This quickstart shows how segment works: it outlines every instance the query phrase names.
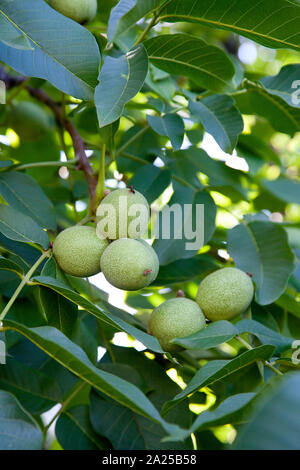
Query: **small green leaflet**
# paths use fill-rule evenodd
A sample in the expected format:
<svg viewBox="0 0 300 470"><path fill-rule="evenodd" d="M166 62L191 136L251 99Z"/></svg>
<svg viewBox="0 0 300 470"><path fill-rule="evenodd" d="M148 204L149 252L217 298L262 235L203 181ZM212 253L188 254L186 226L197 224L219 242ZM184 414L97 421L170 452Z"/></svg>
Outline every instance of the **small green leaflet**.
<svg viewBox="0 0 300 470"><path fill-rule="evenodd" d="M173 342L187 349L207 349L215 347L230 340L239 333L236 327L232 323L227 321L221 320L210 324L204 329L192 335L188 336L184 338L176 338Z"/></svg>
<svg viewBox="0 0 300 470"><path fill-rule="evenodd" d="M0 390L0 450L42 450L43 440L43 435L41 430L37 424L30 415L21 405L13 395L5 391Z"/></svg>
<svg viewBox="0 0 300 470"><path fill-rule="evenodd" d="M206 131L213 136L223 151L231 154L235 148L239 134L242 133L244 126L242 117L239 111L234 105L234 101L230 96L224 95L213 95L195 102L196 101L190 101L189 108L192 114L193 115L200 119Z"/></svg>
<svg viewBox="0 0 300 470"><path fill-rule="evenodd" d="M174 151L178 151L181 147L183 142L185 129L183 120L179 115L170 113L162 116L156 116L148 115L147 118L148 122L152 129L160 135L169 137Z"/></svg>
<svg viewBox="0 0 300 470"><path fill-rule="evenodd" d="M165 403L163 410L163 414L167 414L174 406L189 395L202 388L217 381L225 378L242 368L247 366L259 360L268 360L273 354L275 347L270 345L265 345L247 351L243 353L231 360L216 360L209 362L202 367L195 375L184 390L177 395L176 395L174 399Z"/></svg>
<svg viewBox="0 0 300 470"><path fill-rule="evenodd" d="M0 203L0 232L6 237L12 240L25 243L37 244L41 246L45 249L47 249L49 245L49 238L46 232L42 230L34 220L9 206Z"/></svg>
<svg viewBox="0 0 300 470"><path fill-rule="evenodd" d="M95 101L100 128L108 125L116 121L122 115L125 104L133 98L141 89L148 73L148 59L146 51L142 44L134 50L118 58L108 56L105 60L104 64L100 72L99 79L99 83L95 91Z"/></svg>
<svg viewBox="0 0 300 470"><path fill-rule="evenodd" d="M268 91L268 93L276 95L283 99L288 104L293 107L300 108L300 64L291 64L285 66L280 70L279 74L275 76L265 77L260 80L261 85Z"/></svg>

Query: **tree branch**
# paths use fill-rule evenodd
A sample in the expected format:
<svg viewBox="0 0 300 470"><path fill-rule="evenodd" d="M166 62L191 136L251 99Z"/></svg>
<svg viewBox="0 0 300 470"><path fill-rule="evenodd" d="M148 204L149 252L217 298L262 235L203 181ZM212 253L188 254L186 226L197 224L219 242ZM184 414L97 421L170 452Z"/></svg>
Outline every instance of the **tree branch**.
<svg viewBox="0 0 300 470"><path fill-rule="evenodd" d="M84 142L79 133L71 121L64 116L63 108L58 104L43 90L39 88L34 88L30 86L26 86L25 88L31 96L50 108L54 114L57 121L69 134L72 140L75 154L78 159L78 168L84 172L87 181L89 192L90 206L93 212L94 210L94 206L95 192L97 184L97 178L93 174L93 169L86 154ZM0 79L5 83L8 90L12 88L20 85L27 80L27 77L15 77L8 74L3 67L0 66Z"/></svg>

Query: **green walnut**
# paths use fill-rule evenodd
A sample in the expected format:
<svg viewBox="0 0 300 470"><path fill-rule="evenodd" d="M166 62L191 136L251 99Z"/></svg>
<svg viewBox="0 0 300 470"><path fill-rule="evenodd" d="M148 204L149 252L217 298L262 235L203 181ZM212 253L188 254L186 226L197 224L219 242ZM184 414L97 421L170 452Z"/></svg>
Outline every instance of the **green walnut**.
<svg viewBox="0 0 300 470"><path fill-rule="evenodd" d="M154 269L152 272L153 281L150 282L152 282L157 278L159 271L159 260L157 255L155 251L152 247L152 246L147 243L144 239L137 239L148 251L149 253L152 257L154 265Z"/></svg>
<svg viewBox="0 0 300 470"><path fill-rule="evenodd" d="M253 284L249 276L242 271L236 268L223 268L207 276L201 283L198 290L196 300L198 304L208 319L212 321L223 320L229 320L246 311L252 300L254 292Z"/></svg>
<svg viewBox="0 0 300 470"><path fill-rule="evenodd" d="M88 277L96 274L100 272L100 260L104 251L108 246L108 241L99 239L95 228L88 226L75 226L62 231L55 240L53 246L53 251L58 264L62 270L68 274L78 277Z"/></svg>
<svg viewBox="0 0 300 470"><path fill-rule="evenodd" d="M126 238L136 239L141 237L145 232L148 225L150 214L150 209L147 201L143 195L132 188L116 190L107 195L99 205L97 211L98 223L97 230L105 237L111 240Z"/></svg>
<svg viewBox="0 0 300 470"><path fill-rule="evenodd" d="M159 269L159 263L157 255L151 246L147 246L138 240L124 238L112 242L104 252L101 258L100 266L103 273L108 282L117 288L128 291L135 291L148 286L156 279Z"/></svg>
<svg viewBox="0 0 300 470"><path fill-rule="evenodd" d="M92 20L96 16L97 10L97 0L48 0L48 3L55 9L59 12L75 21L79 23L84 23Z"/></svg>
<svg viewBox="0 0 300 470"><path fill-rule="evenodd" d="M51 121L49 115L37 104L27 101L23 101L21 102L17 102L11 105L8 120L8 125L18 134L21 139L28 141L32 141L43 137L52 127Z"/></svg>
<svg viewBox="0 0 300 470"><path fill-rule="evenodd" d="M205 317L201 309L196 302L185 298L175 298L164 302L160 306L153 310L149 323L149 332L158 339L164 351L171 352L179 351L181 348L171 342L174 338L185 337L205 328L206 324Z"/></svg>

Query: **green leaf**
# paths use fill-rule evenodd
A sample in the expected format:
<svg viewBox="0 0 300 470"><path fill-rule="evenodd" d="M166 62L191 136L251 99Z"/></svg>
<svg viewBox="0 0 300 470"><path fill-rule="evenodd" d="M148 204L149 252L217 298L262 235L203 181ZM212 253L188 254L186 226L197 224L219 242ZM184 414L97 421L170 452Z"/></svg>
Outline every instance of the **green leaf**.
<svg viewBox="0 0 300 470"><path fill-rule="evenodd" d="M33 243L37 244L41 246L45 249L47 249L49 245L49 239L47 233L42 230L37 224L34 220L20 212L10 207L0 203L0 232L6 237L12 240L25 243Z"/></svg>
<svg viewBox="0 0 300 470"><path fill-rule="evenodd" d="M89 407L81 405L82 406L77 406L70 409L61 414L56 424L55 431L56 436L60 444L64 450L99 450L108 449L107 445L100 436L99 436L94 432L89 419Z"/></svg>
<svg viewBox="0 0 300 470"><path fill-rule="evenodd" d="M212 158L202 149L200 149L194 146L184 150L172 153L172 159L167 165L174 174L196 188L202 189L203 185L199 182L198 174L203 173L209 177L209 189L218 191L219 190L232 199L238 198L239 201L242 198L247 200L247 195L241 184L241 177L243 173L237 170L227 167L225 163Z"/></svg>
<svg viewBox="0 0 300 470"><path fill-rule="evenodd" d="M254 320L246 320L246 319L237 323L236 327L239 333L239 334L246 333L254 334L263 344L271 344L276 346L276 353L278 354L283 351L287 349L291 348L292 344L294 340L290 338L284 336Z"/></svg>
<svg viewBox="0 0 300 470"><path fill-rule="evenodd" d="M244 151L254 152L256 155L268 163L270 161L275 163L280 166L281 162L279 157L275 150L269 145L268 140L266 143L263 139L263 135L261 138L254 134L241 134L239 137L238 148Z"/></svg>
<svg viewBox="0 0 300 470"><path fill-rule="evenodd" d="M93 427L98 434L105 436L111 441L115 450L152 450L183 449L188 448L182 443L178 445L163 444L161 441L164 436L164 433L161 427L145 418L135 414L130 410L115 403L102 400L96 393L92 393L91 398L90 416ZM127 432L120 432L120 429L125 430Z"/></svg>
<svg viewBox="0 0 300 470"><path fill-rule="evenodd" d="M226 424L239 424L246 421L248 416L249 410L253 405L253 402L256 397L256 393L241 393L227 398L216 410L203 412L196 420L192 427L193 432L196 431L202 430L216 426L220 426Z"/></svg>
<svg viewBox="0 0 300 470"><path fill-rule="evenodd" d="M52 256L46 260L45 264L43 266L41 273L42 276L51 277L56 279L61 282L65 284L68 284L68 280L66 275L60 268L57 263L53 254L52 255ZM80 283L80 281L85 282L84 279L80 278L76 278Z"/></svg>
<svg viewBox="0 0 300 470"><path fill-rule="evenodd" d="M49 289L44 287L40 287L40 296L41 304L49 325L58 329L67 336L70 337L73 333L78 316L78 309L76 305L55 292L54 292Z"/></svg>
<svg viewBox="0 0 300 470"><path fill-rule="evenodd" d="M161 137L150 128L141 127L140 125L132 127L125 132L124 133L120 141L119 147L117 151L117 163L118 171L122 173L128 173L126 172L135 173L142 165L143 167L147 162L152 164L158 154L159 156L161 152ZM121 156L123 151L129 154L134 159L130 159ZM142 158L142 161L138 160Z"/></svg>
<svg viewBox="0 0 300 470"><path fill-rule="evenodd" d="M10 253L20 257L21 262L25 262L28 268L32 266L37 261L40 256L40 250L35 247L29 245L25 243L21 243L16 241L11 240L3 235L0 230L0 246L6 249ZM15 263L17 258L14 258ZM1 209L1 204L0 207Z"/></svg>
<svg viewBox="0 0 300 470"><path fill-rule="evenodd" d="M175 338L172 342L185 348L186 349L207 349L215 347L219 345L228 341L240 333L235 326L231 322L221 320L210 324L204 329L196 333L191 335L184 338Z"/></svg>
<svg viewBox="0 0 300 470"><path fill-rule="evenodd" d="M71 331L70 339L84 350L92 363L96 364L98 356L99 336L101 336L101 333L99 334L97 322L96 318L89 315L88 312L80 310L78 318L74 326ZM105 335L105 333L102 334Z"/></svg>
<svg viewBox="0 0 300 470"><path fill-rule="evenodd" d="M18 147L10 147L10 155L16 160L25 164L30 163L36 163L48 161L60 161L60 146L55 134L53 133L54 127L54 123L51 119L51 115L47 114L40 106L39 104L35 104L34 108L38 107L39 109L38 115L42 112L44 122L47 115L47 122L46 129L44 124L44 131L42 128L42 134L46 131L48 132L42 136L40 132L37 139L35 136L33 141L23 140L21 137ZM54 179L57 172L57 168L51 168L39 168L28 170L39 182L49 184L50 174ZM33 128L30 126L31 131L33 131L36 137L36 128L33 123ZM34 119L39 119L35 114ZM38 128L42 125L39 123ZM12 126L14 121L12 119ZM22 133L22 127L21 129L20 133ZM42 147L43 152L40 151Z"/></svg>
<svg viewBox="0 0 300 470"><path fill-rule="evenodd" d="M289 292L285 292L276 302L278 305L282 307L282 309L286 310L291 313L296 317L300 319L300 305L299 301L296 300L294 293L290 294Z"/></svg>
<svg viewBox="0 0 300 470"><path fill-rule="evenodd" d="M148 448L144 434L143 429L141 429L136 415L129 409L114 403L110 403L100 399L97 394L93 393L91 396L90 417L93 427L98 434L106 436L112 443L115 450L142 450ZM125 433L119 431L122 429L126 429Z"/></svg>
<svg viewBox="0 0 300 470"><path fill-rule="evenodd" d="M41 311L41 309L37 307L33 296L31 301L29 298L24 296L25 297L16 299L10 310L7 317L11 320L16 321L25 325L29 327L34 327L39 326L46 325L45 317Z"/></svg>
<svg viewBox="0 0 300 470"><path fill-rule="evenodd" d="M174 151L180 150L183 142L185 129L183 120L179 115L175 114L166 114L163 116L157 116L147 115L147 119L149 124L155 132L163 136L167 136L170 140Z"/></svg>
<svg viewBox="0 0 300 470"><path fill-rule="evenodd" d="M239 134L243 131L243 120L241 115L237 108L234 105L234 101L230 96L222 95L213 95L196 102L192 101L189 102L189 108L192 114L200 119L206 131L213 136L221 148L226 152L231 154L235 148Z"/></svg>
<svg viewBox="0 0 300 470"><path fill-rule="evenodd" d="M3 16L0 16L0 41L9 46L17 49L22 50L33 49L33 48L26 36L21 32L16 29L9 21L8 19Z"/></svg>
<svg viewBox="0 0 300 470"><path fill-rule="evenodd" d="M88 279L81 278L75 277L68 275L67 278L69 283L72 287L74 289L83 296L93 300L96 305L98 301L103 300L107 301L109 297L107 293L98 288L94 285L90 283ZM50 277L56 277L59 281L59 277L50 275ZM43 275L47 275L44 272ZM61 281L65 283L67 281ZM131 316L132 320L134 318Z"/></svg>
<svg viewBox="0 0 300 470"><path fill-rule="evenodd" d="M202 367L195 375L184 390L177 395L176 395L174 399L166 403L163 409L163 413L166 413L178 403L189 395L202 388L222 379L224 379L243 368L259 360L267 360L272 356L275 349L274 346L268 345L264 345L245 352L231 360L216 360L209 362Z"/></svg>
<svg viewBox="0 0 300 470"><path fill-rule="evenodd" d="M286 133L293 136L297 132L300 130L300 110L287 104L282 98L267 92L264 88L250 84L247 92L237 94L234 96L236 103L242 114L258 115L268 120L272 126L276 131Z"/></svg>
<svg viewBox="0 0 300 470"><path fill-rule="evenodd" d="M171 183L171 174L169 170L161 169L151 164L148 165L143 165L140 169L136 171L133 177L130 182L131 186L132 184L136 190L142 192L142 193L150 204L158 198Z"/></svg>
<svg viewBox="0 0 300 470"><path fill-rule="evenodd" d="M0 162L0 171L2 171L0 172L9 170L14 166L15 166L14 162L10 160L5 160Z"/></svg>
<svg viewBox="0 0 300 470"><path fill-rule="evenodd" d="M39 356L42 356L42 364L38 363L34 366L40 368L41 372L45 373L47 376L52 378L60 386L62 399L59 401L62 402L74 391L74 388L79 387L82 382L73 374L69 370L53 359L52 359L46 354L32 343L25 338L21 340L29 346L26 351L28 355L31 353L34 359L32 362L36 361ZM23 354L21 349L21 351L19 351L19 355ZM89 386L87 383L86 385L87 389ZM30 362L30 357L27 360ZM73 399L70 403L73 403ZM80 397L80 394L77 396Z"/></svg>
<svg viewBox="0 0 300 470"><path fill-rule="evenodd" d="M115 328L120 331L125 331L132 336L144 344L148 348L156 352L163 352L156 338L152 337L123 320L118 310L107 302L103 300L99 300L96 305L69 288L69 287L58 280L45 276L34 277L34 281L43 286L48 287L72 302L91 313L99 320Z"/></svg>
<svg viewBox="0 0 300 470"><path fill-rule="evenodd" d="M77 376L113 399L136 412L163 426L167 432L175 431L178 427L167 423L163 420L157 410L143 393L134 385L109 373L102 371L92 364L84 351L78 346L69 340L65 335L55 328L46 326L35 328L28 328L15 322L5 320L3 323L5 329L16 331L23 335L58 362Z"/></svg>
<svg viewBox="0 0 300 470"><path fill-rule="evenodd" d="M107 56L99 76L99 83L96 88L95 93L95 101L99 123L101 128L115 122L122 114L125 104L129 101L139 92L142 87L148 72L148 58L144 47L141 45L134 50L118 58Z"/></svg>
<svg viewBox="0 0 300 470"><path fill-rule="evenodd" d="M202 191L197 191L177 183L173 183L174 189L174 194L169 202L169 206L164 208L159 215L159 230L153 245L159 257L161 265L165 265L182 258L188 258L194 256L203 245L209 241L213 234L215 229L216 207L214 202L209 193ZM181 212L181 225L177 219L175 225L175 217L172 217L169 208L174 204ZM170 227L170 237L165 237L164 229L167 223ZM200 205L203 205L204 212L205 226L202 219L201 214L198 210ZM193 231L193 238L187 234L187 229ZM192 242L196 248L193 249L188 247ZM196 214L198 219L195 224Z"/></svg>
<svg viewBox="0 0 300 470"><path fill-rule="evenodd" d="M235 73L234 66L226 54L218 47L209 45L197 38L184 34L175 34L173 35L163 35L155 37L144 42L150 61L157 67L171 74L185 76L191 79L203 88L215 91L230 91L233 87L232 79Z"/></svg>
<svg viewBox="0 0 300 470"><path fill-rule="evenodd" d="M139 20L149 13L155 10L160 4L162 0L120 0L116 6L112 9L109 21L108 28L108 39L112 42L127 34L131 28L135 26L138 20Z"/></svg>
<svg viewBox="0 0 300 470"><path fill-rule="evenodd" d="M111 152L114 152L114 145L115 147L114 140L115 134L116 134L119 128L120 122L120 120L118 120L113 123L109 125L104 127L99 130L97 124L97 132L100 136L103 141Z"/></svg>
<svg viewBox="0 0 300 470"><path fill-rule="evenodd" d="M43 443L43 434L35 422L31 417L22 407L14 396L7 392L0 390L0 450L41 450Z"/></svg>
<svg viewBox="0 0 300 470"><path fill-rule="evenodd" d="M97 77L100 58L99 50L96 40L90 32L75 22L58 13L42 0L31 0L30 4L27 0L15 0L11 2L0 0L0 17L4 17L22 34L28 39L33 50L18 50L0 43L0 60L4 62L25 76L32 76L45 79L64 92L80 99L89 100L93 99L93 92L97 82Z"/></svg>
<svg viewBox="0 0 300 470"><path fill-rule="evenodd" d="M262 180L261 183L270 193L282 201L290 204L294 203L296 204L300 204L300 182L296 180L289 179L281 177L276 180L271 181L267 180Z"/></svg>
<svg viewBox="0 0 300 470"><path fill-rule="evenodd" d="M218 268L218 264L212 257L205 255L197 255L193 257L188 259L180 259L173 262L165 266L160 266L160 269L158 277L154 282L153 285L164 286L170 284L175 284L185 282L189 282L193 280L204 276L208 274L212 271Z"/></svg>
<svg viewBox="0 0 300 470"><path fill-rule="evenodd" d="M288 374L279 382L278 386L273 388L261 401L257 406L252 416L251 422L242 428L234 444L234 449L243 450L299 450L300 420L300 399L299 395L300 379L300 372Z"/></svg>
<svg viewBox="0 0 300 470"><path fill-rule="evenodd" d="M237 394L228 398L213 411L205 411L200 414L195 421L190 429L185 432L187 437L192 433L198 432L207 429L228 424L240 424L247 421L249 415L249 411L253 408L256 395L255 393L240 393L242 394ZM175 434L164 439L165 441L173 440L177 440Z"/></svg>
<svg viewBox="0 0 300 470"><path fill-rule="evenodd" d="M150 64L149 71L145 81L145 88L146 88L153 92L159 97L163 100L168 103L172 100L176 90L176 84L174 78L168 75L167 78L155 80L151 73L154 68L154 66Z"/></svg>
<svg viewBox="0 0 300 470"><path fill-rule="evenodd" d="M181 150L177 152L167 152L166 154L168 158L165 158L165 160L167 167L171 172L174 180L181 181L184 186L195 188L195 190L203 190L205 186L204 185L199 177L200 169L199 171L198 165L203 160L197 159L196 151L194 153L191 147L186 150ZM202 152L202 149L199 151Z"/></svg>
<svg viewBox="0 0 300 470"><path fill-rule="evenodd" d="M285 290L289 278L295 269L294 260L294 256L288 243L286 231L279 225L270 222L258 221L250 222L238 225L228 232L228 249L238 268L251 274L257 286L256 295L257 302L262 305L267 305L277 300Z"/></svg>
<svg viewBox="0 0 300 470"><path fill-rule="evenodd" d="M300 50L300 36L298 22L300 6L287 0L274 0L271 2L264 2L263 9L261 0L253 0L251 3L247 0L241 0L237 3L234 3L230 0L217 0L213 3L209 0L175 0L164 10L161 20L168 21L188 21L205 25L214 28L218 28L232 31L237 34L247 37L258 43L271 48L289 48Z"/></svg>
<svg viewBox="0 0 300 470"><path fill-rule="evenodd" d="M1 256L0 257L0 270L7 270L12 271L18 274L20 274L22 275L24 271L23 270L18 264L10 259L5 258Z"/></svg>
<svg viewBox="0 0 300 470"><path fill-rule="evenodd" d="M20 402L24 407L32 413L41 413L53 407L55 403L59 402L63 398L63 394L58 384L53 378L48 376L43 372L18 361L15 357L11 358L8 357L6 362L5 367L0 367L0 388L13 394Z"/></svg>
<svg viewBox="0 0 300 470"><path fill-rule="evenodd" d="M150 359L133 348L121 347L111 344L111 349L117 363L123 365L132 364L136 372L141 376L143 381L146 385L145 386L146 390L150 392L154 390L160 392L163 390L166 394L173 396L180 391L180 387L166 374L164 366L157 361ZM103 360L110 361L109 354L107 354L99 364L103 364ZM129 376L128 371L126 376Z"/></svg>
<svg viewBox="0 0 300 470"><path fill-rule="evenodd" d="M54 208L51 202L34 179L27 175L17 172L9 172L0 175L0 193L7 203L15 209L30 217L43 228L56 230L56 221Z"/></svg>
<svg viewBox="0 0 300 470"><path fill-rule="evenodd" d="M270 161L276 163L277 165L281 165L280 159L273 149L265 142L255 135L251 134L241 134L239 137L237 149L238 156L245 158L249 167L249 173L251 176L255 176L265 164L265 163Z"/></svg>
<svg viewBox="0 0 300 470"><path fill-rule="evenodd" d="M284 100L289 105L293 107L300 107L299 91L298 90L300 84L299 80L300 72L300 64L290 64L282 67L278 75L274 76L266 77L260 80L261 85L271 94L278 96Z"/></svg>
<svg viewBox="0 0 300 470"><path fill-rule="evenodd" d="M98 366L100 369L113 374L131 383L139 388L143 391L146 392L148 389L145 384L145 382L136 368L136 364L131 365L123 363L119 363L117 360L114 362L106 362L105 360L107 358L101 360L98 364ZM106 352L107 356L110 354Z"/></svg>

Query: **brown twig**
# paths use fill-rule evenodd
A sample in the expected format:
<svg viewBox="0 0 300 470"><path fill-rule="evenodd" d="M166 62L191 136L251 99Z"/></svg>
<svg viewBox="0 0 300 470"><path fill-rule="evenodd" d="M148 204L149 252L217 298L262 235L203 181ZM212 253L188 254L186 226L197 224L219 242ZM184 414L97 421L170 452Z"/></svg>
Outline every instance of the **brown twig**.
<svg viewBox="0 0 300 470"><path fill-rule="evenodd" d="M8 90L23 83L26 79L26 77L16 77L8 75L3 67L0 66L0 80L2 80L6 85L6 89Z"/></svg>
<svg viewBox="0 0 300 470"><path fill-rule="evenodd" d="M95 192L97 184L97 179L93 174L93 169L86 154L84 142L76 128L70 120L64 116L63 108L58 104L43 90L39 88L34 88L30 86L26 86L26 89L30 95L51 109L59 125L68 132L72 140L75 154L78 159L78 168L84 172L88 185L90 202L90 206L94 211L94 204ZM28 79L25 77L15 77L8 74L3 67L0 67L0 78L6 85L7 90L20 85Z"/></svg>

